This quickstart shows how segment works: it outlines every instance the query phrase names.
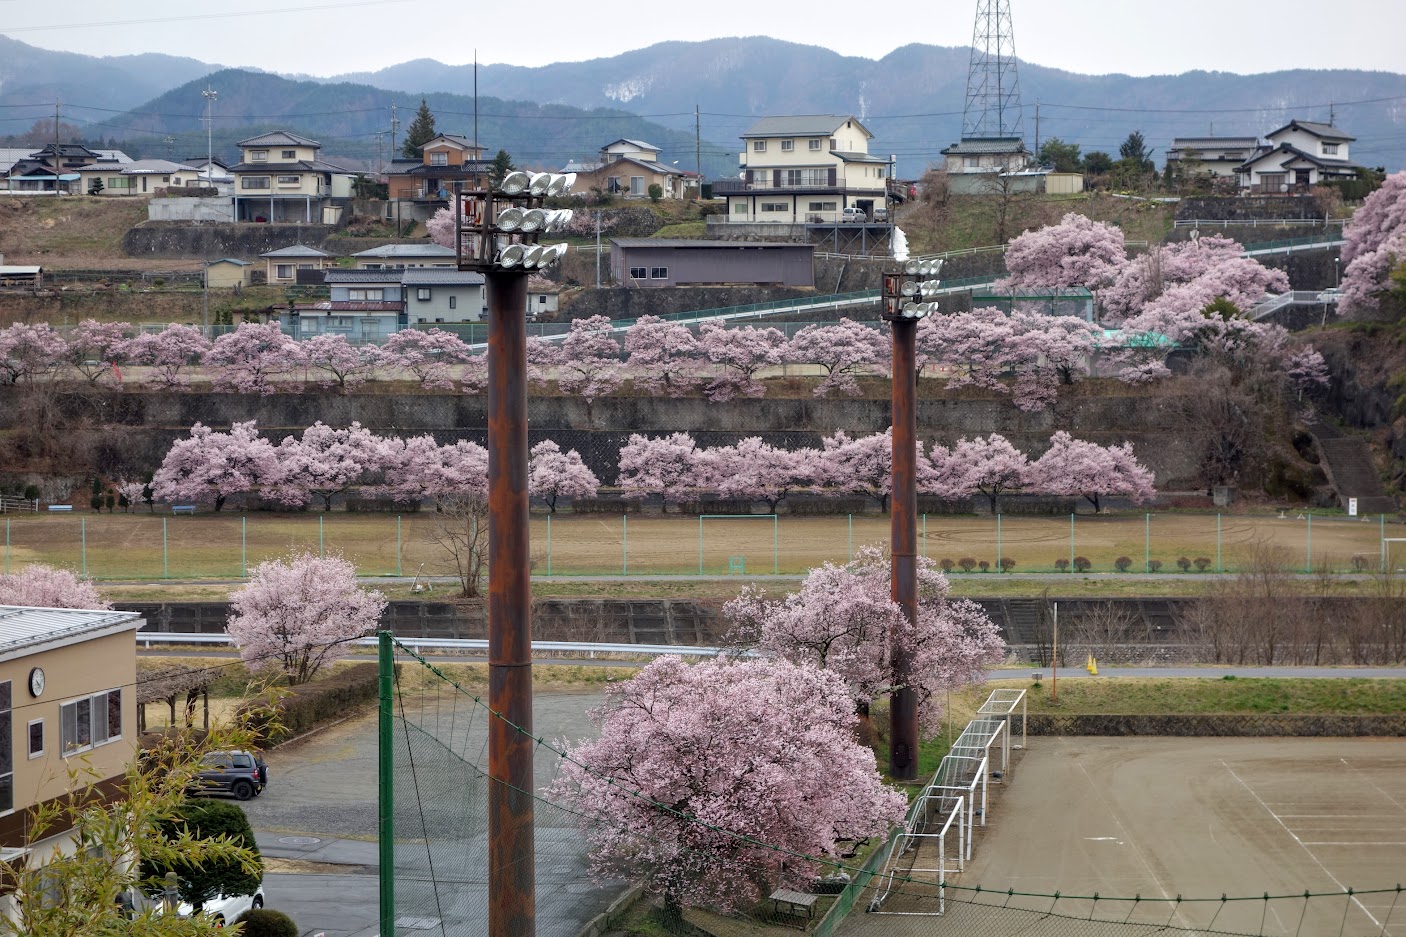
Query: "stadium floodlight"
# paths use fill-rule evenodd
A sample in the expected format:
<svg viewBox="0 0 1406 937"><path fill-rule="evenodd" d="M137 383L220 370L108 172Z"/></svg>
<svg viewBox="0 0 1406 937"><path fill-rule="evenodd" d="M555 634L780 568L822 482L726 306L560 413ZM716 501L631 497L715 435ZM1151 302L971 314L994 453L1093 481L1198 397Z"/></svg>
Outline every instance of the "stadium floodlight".
<svg viewBox="0 0 1406 937"><path fill-rule="evenodd" d="M525 269L532 269L541 266L542 257L547 248L541 245L533 245L526 249L523 259L523 265Z"/></svg>
<svg viewBox="0 0 1406 937"><path fill-rule="evenodd" d="M571 186L574 181L574 174L553 174L547 188L546 195L550 197L563 195L569 192Z"/></svg>
<svg viewBox="0 0 1406 937"><path fill-rule="evenodd" d="M499 184L498 188L503 194L511 196L519 195L529 188L532 177L525 172L515 171L507 174Z"/></svg>
<svg viewBox="0 0 1406 937"><path fill-rule="evenodd" d="M526 248L520 244L511 244L499 251L497 258L497 265L504 269L510 269L523 263Z"/></svg>
<svg viewBox="0 0 1406 937"><path fill-rule="evenodd" d="M546 195L551 184L553 174L544 172L542 173L535 173L531 175L528 187L529 194L536 196L542 196Z"/></svg>
<svg viewBox="0 0 1406 937"><path fill-rule="evenodd" d="M540 266L545 267L550 266L560 261L568 250L568 245L564 243L559 243L545 248L543 255L540 261Z"/></svg>
<svg viewBox="0 0 1406 937"><path fill-rule="evenodd" d="M524 233L537 231L545 227L548 220L548 212L541 208L527 210L523 215L521 229Z"/></svg>
<svg viewBox="0 0 1406 937"><path fill-rule="evenodd" d="M511 232L519 229L528 230L523 224L525 213L521 208L511 207L499 214L496 220L496 226L500 231Z"/></svg>
<svg viewBox="0 0 1406 937"><path fill-rule="evenodd" d="M916 281L910 280L904 280L900 288L901 296L910 297L918 294L919 290L919 285Z"/></svg>

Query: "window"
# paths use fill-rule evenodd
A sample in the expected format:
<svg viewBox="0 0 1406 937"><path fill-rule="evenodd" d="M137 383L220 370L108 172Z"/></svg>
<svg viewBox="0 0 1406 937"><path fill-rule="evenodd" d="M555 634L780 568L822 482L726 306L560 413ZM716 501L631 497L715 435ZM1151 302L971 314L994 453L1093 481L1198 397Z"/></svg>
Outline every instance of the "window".
<svg viewBox="0 0 1406 937"><path fill-rule="evenodd" d="M786 170L784 176L786 185L794 187L802 184L802 170L796 169L791 170Z"/></svg>
<svg viewBox="0 0 1406 937"><path fill-rule="evenodd" d="M451 295L448 300L449 309L453 310L457 308L457 296Z"/></svg>
<svg viewBox="0 0 1406 937"><path fill-rule="evenodd" d="M275 279L293 279L295 275L294 270L294 265L290 264L277 264L275 267Z"/></svg>
<svg viewBox="0 0 1406 937"><path fill-rule="evenodd" d="M813 151L821 151L821 140L817 139L812 139L808 141L808 150Z"/></svg>
<svg viewBox="0 0 1406 937"><path fill-rule="evenodd" d="M416 297L418 301L429 301L431 298L431 288L419 287L416 291Z"/></svg>
<svg viewBox="0 0 1406 937"><path fill-rule="evenodd" d="M252 176L241 177L241 188L248 190L268 190L270 187L270 177L264 176L256 177Z"/></svg>
<svg viewBox="0 0 1406 937"><path fill-rule="evenodd" d="M644 185L644 176L630 176L630 194L633 196L642 196L645 190Z"/></svg>
<svg viewBox="0 0 1406 937"><path fill-rule="evenodd" d="M434 166L448 166L448 154L445 152L432 152L428 155L430 156L429 165Z"/></svg>
<svg viewBox="0 0 1406 937"><path fill-rule="evenodd" d="M544 294L538 296L538 304L545 305L547 301L547 296Z"/></svg>
<svg viewBox="0 0 1406 937"><path fill-rule="evenodd" d="M296 265L298 270L314 269L314 265L309 263L300 263Z"/></svg>
<svg viewBox="0 0 1406 937"><path fill-rule="evenodd" d="M784 152L789 152L794 150L794 141L790 140L783 140L781 143L781 150Z"/></svg>
<svg viewBox="0 0 1406 937"><path fill-rule="evenodd" d="M28 743L27 741L28 758L33 759L45 755L44 722L42 718L29 721L27 726Z"/></svg>
<svg viewBox="0 0 1406 937"><path fill-rule="evenodd" d="M765 140L757 140L753 141L752 148L753 152L765 152L767 148Z"/></svg>
<svg viewBox="0 0 1406 937"><path fill-rule="evenodd" d="M251 150L249 154L249 161L267 161L268 157L268 150Z"/></svg>
<svg viewBox="0 0 1406 937"><path fill-rule="evenodd" d="M373 341L379 337L380 323L376 319L368 318L361 321L361 338L365 341Z"/></svg>
<svg viewBox="0 0 1406 937"><path fill-rule="evenodd" d="M771 212L784 212L789 211L789 204L782 202L762 202L759 207L759 211L764 213Z"/></svg>
<svg viewBox="0 0 1406 937"><path fill-rule="evenodd" d="M668 267L652 267L650 270L650 279L668 279Z"/></svg>
<svg viewBox="0 0 1406 937"><path fill-rule="evenodd" d="M122 728L121 689L117 688L62 704L60 708L61 736L61 752L65 757L121 738Z"/></svg>
<svg viewBox="0 0 1406 937"><path fill-rule="evenodd" d="M162 175L162 183L170 183L170 175Z"/></svg>
<svg viewBox="0 0 1406 937"><path fill-rule="evenodd" d="M281 159L286 160L296 160L297 158L296 150L281 150Z"/></svg>
<svg viewBox="0 0 1406 937"><path fill-rule="evenodd" d="M639 280L647 278L647 269L644 267L631 267L629 270L629 278Z"/></svg>
<svg viewBox="0 0 1406 937"><path fill-rule="evenodd" d="M14 797L12 720L11 681L0 682L0 812L8 812L14 809Z"/></svg>
<svg viewBox="0 0 1406 937"><path fill-rule="evenodd" d="M358 289L354 288L348 290L348 297L350 301L382 301L384 296L384 288L368 288Z"/></svg>
<svg viewBox="0 0 1406 937"><path fill-rule="evenodd" d="M838 146L837 141L832 137L829 142L829 149L832 151L838 151Z"/></svg>
<svg viewBox="0 0 1406 937"><path fill-rule="evenodd" d="M301 181L301 177L298 175L279 175L276 182L280 185L299 185Z"/></svg>
<svg viewBox="0 0 1406 937"><path fill-rule="evenodd" d="M1262 191L1273 192L1281 191L1287 182L1287 173L1262 173L1260 176L1260 183Z"/></svg>
<svg viewBox="0 0 1406 937"><path fill-rule="evenodd" d="M1339 147L1337 143L1324 143L1322 146L1322 151L1324 155L1337 155Z"/></svg>
<svg viewBox="0 0 1406 937"><path fill-rule="evenodd" d="M733 203L733 213L745 215L747 212L747 203L740 201Z"/></svg>
<svg viewBox="0 0 1406 937"><path fill-rule="evenodd" d="M811 201L808 206L808 211L814 212L829 211L833 211L837 210L837 202L833 201Z"/></svg>

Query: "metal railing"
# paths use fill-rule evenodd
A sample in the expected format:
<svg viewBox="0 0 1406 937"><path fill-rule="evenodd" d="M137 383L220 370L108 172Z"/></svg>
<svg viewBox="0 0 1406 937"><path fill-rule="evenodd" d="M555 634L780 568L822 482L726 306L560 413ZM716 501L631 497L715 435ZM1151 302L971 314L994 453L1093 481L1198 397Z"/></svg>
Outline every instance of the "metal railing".
<svg viewBox="0 0 1406 937"><path fill-rule="evenodd" d="M748 657L753 653L721 647L548 641L532 641L533 652L544 651L578 653L593 657L597 654L631 654L655 656L668 655L714 657L724 653L736 653ZM145 650L154 645L232 645L235 639L224 633L189 633L138 631L135 638ZM480 651L486 653L489 645L487 639L448 639L401 637L397 641L418 653L423 649L442 650ZM365 637L346 643L351 646L376 648L378 641L376 637Z"/></svg>
<svg viewBox="0 0 1406 937"><path fill-rule="evenodd" d="M1300 226L1325 227L1345 225L1346 219L1179 219L1174 221L1174 228L1189 228L1235 226L1263 227Z"/></svg>

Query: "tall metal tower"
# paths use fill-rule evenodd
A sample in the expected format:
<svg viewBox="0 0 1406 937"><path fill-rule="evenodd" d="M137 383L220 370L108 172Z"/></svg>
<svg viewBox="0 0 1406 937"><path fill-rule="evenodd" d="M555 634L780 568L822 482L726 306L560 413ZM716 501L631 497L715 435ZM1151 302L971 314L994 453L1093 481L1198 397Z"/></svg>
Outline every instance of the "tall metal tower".
<svg viewBox="0 0 1406 937"><path fill-rule="evenodd" d="M962 139L1023 138L1023 125L1010 5L1009 0L978 0L971 52L962 135Z"/></svg>

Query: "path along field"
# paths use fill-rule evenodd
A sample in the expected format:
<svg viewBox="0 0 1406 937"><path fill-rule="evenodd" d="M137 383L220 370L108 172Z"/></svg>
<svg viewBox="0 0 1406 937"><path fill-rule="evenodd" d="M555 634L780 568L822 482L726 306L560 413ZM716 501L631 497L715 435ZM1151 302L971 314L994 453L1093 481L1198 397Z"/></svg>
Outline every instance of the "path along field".
<svg viewBox="0 0 1406 937"><path fill-rule="evenodd" d="M845 937L944 935L1120 935L1193 932L1280 935L1406 935L1406 894L1395 892L1406 862L1406 739L1033 738L978 835L971 863L954 877L942 918L855 913L841 930ZM882 908L895 912L933 911L932 888L907 883ZM1346 896L1347 890L1390 889L1385 893ZM1336 894L1303 900L1303 892ZM1220 895L1256 900L1220 902Z"/></svg>
<svg viewBox="0 0 1406 937"><path fill-rule="evenodd" d="M32 561L64 566L97 579L240 578L251 565L296 550L340 551L365 575L447 575L450 571L441 549L426 539L436 517L429 511L400 516L333 513L165 516L137 513L67 515L10 514L5 517L3 570L15 570ZM1015 560L1015 572L1055 572L1057 560L1089 559L1093 572L1114 572L1117 558L1128 557L1130 574L1148 571L1159 560L1163 574L1179 572L1177 559L1204 560L1206 573L1243 568L1262 543L1276 547L1289 567L1303 571L1379 571L1384 558L1392 569L1406 566L1406 542L1383 544L1382 537L1406 536L1401 525L1370 518L1173 514L1061 517L924 516L920 524L921 550L933 560L971 558L995 566L999 555ZM858 547L889 540L888 516L800 517L582 514L532 517L533 575L798 574L825 561L845 562Z"/></svg>

